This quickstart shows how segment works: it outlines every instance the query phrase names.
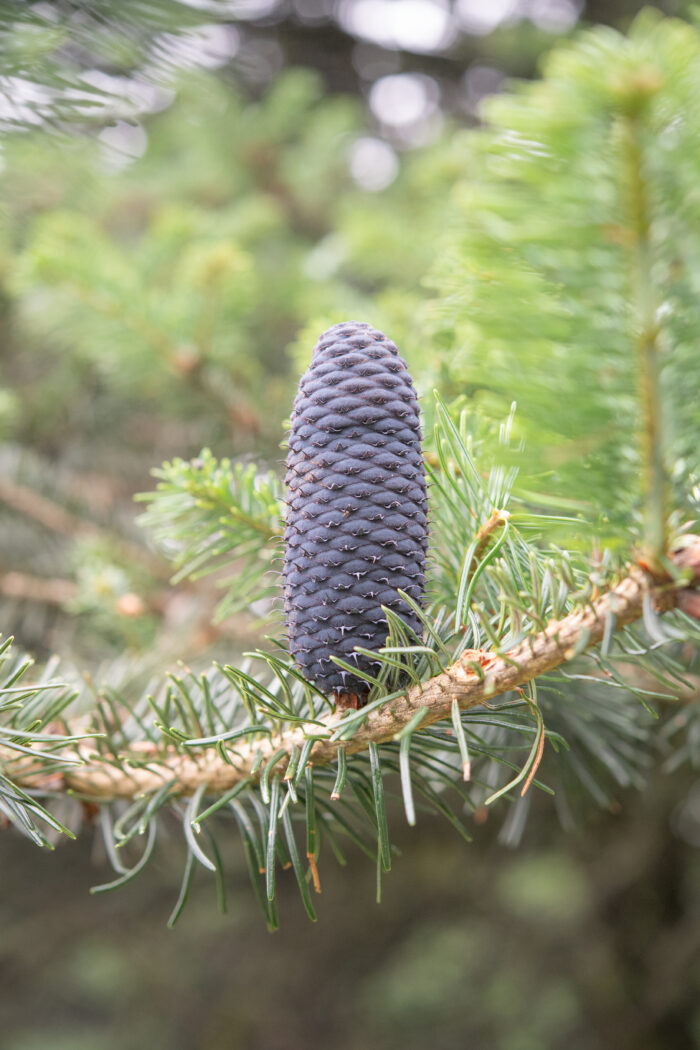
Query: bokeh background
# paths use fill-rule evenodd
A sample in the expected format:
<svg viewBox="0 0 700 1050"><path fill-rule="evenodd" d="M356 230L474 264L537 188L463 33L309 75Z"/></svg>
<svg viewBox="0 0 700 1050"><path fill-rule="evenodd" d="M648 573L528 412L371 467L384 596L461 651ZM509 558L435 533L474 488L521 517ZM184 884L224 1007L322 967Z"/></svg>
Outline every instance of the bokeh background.
<svg viewBox="0 0 700 1050"><path fill-rule="evenodd" d="M538 59L563 37L600 22L624 28L641 6L624 0L192 0L0 4L0 313L0 627L41 660L54 653L108 681L144 683L155 669L240 653L261 635L255 617L237 614L212 627L215 581L169 587L169 570L137 526L133 494L153 487L149 470L166 458L196 456L202 447L276 468L297 378L321 329L345 317L367 318L398 341L422 391L459 392L459 367L420 333L431 292L424 279L438 260L454 217L453 187L468 175L463 133L479 123L480 103L514 78L536 77ZM498 818L481 819L469 847L431 818L407 829L397 808L393 834L402 852L376 906L373 867L352 853L348 867L324 869L318 925L308 923L293 885L281 886L282 931L269 936L253 902L237 843L230 844L228 912L221 916L206 878L199 881L175 931L164 926L180 887L180 844L161 849L146 874L115 895L88 896L106 872L98 834L43 852L9 832L0 836L0 1026L3 1050L189 1050L401 1047L605 1050L682 1050L700 1046L700 941L698 789L689 770L656 774L644 794L621 792L610 811L591 813L578 829L563 833L547 800L535 799L524 839L516 852L500 844ZM685 18L691 6L670 1L657 7Z"/></svg>

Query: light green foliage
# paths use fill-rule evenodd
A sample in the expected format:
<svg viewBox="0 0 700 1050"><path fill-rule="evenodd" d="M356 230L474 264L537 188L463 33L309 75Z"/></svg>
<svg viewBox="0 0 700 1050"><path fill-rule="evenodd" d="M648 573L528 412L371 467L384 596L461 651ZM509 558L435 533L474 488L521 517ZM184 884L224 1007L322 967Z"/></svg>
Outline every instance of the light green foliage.
<svg viewBox="0 0 700 1050"><path fill-rule="evenodd" d="M138 447L142 416L188 423L190 452L206 443L274 449L295 385L286 350L299 328L315 317L368 316L400 337L413 334L419 280L433 257L433 241L428 232L446 206L447 186L457 167L447 147L436 148L434 157L407 160L395 185L374 196L358 189L349 175L350 149L363 128L357 103L342 97L324 99L317 77L299 69L282 75L260 102L249 103L212 78L192 76L181 84L174 105L145 122L149 146L144 156L129 163L109 147L30 135L8 141L6 167L0 179L8 205L5 281L23 338L32 342L32 364L24 364L16 381L26 429L35 434L54 426L58 392L76 402L76 377L92 396L76 403L73 425L101 445L104 417L110 421L110 437ZM414 356L427 361L428 354L418 346ZM421 216L407 227L405 214Z"/></svg>
<svg viewBox="0 0 700 1050"><path fill-rule="evenodd" d="M63 713L76 699L77 691L55 680L55 661L30 685L24 680L34 661L19 656L13 651L11 638L0 643L0 743L5 751L0 779L0 810L8 821L38 845L51 846L51 832L75 835L40 803L35 792L23 790L14 783L15 766L25 761L27 755L37 755L47 775L62 770L72 763L61 752L82 737L71 735L63 718Z"/></svg>
<svg viewBox="0 0 700 1050"><path fill-rule="evenodd" d="M140 496L149 506L140 523L151 531L164 553L178 568L173 583L187 578L198 579L222 567L230 573L219 585L228 587L226 596L218 605L214 619L218 622L237 610L278 594L276 559L279 555L283 523L282 492L279 481L272 472L261 476L252 464L232 463L228 460L217 461L206 448L197 460L190 462L174 461L153 472L159 482L155 491Z"/></svg>
<svg viewBox="0 0 700 1050"><path fill-rule="evenodd" d="M116 540L125 533L138 544L126 513L112 514L115 499L145 487L148 468L165 458L194 456L205 445L222 458L255 450L265 466L281 467L280 440L293 397L299 356L289 351L295 340L307 356L322 329L349 316L368 318L395 336L428 391L433 383L431 356L416 327L421 277L433 255L432 229L449 205L447 187L457 168L452 146L436 146L428 156L405 157L395 183L376 195L363 191L350 179L349 158L353 143L365 130L356 100L324 96L317 76L299 69L282 75L259 101L250 101L213 76L191 75L177 83L177 98L162 112L143 118L148 148L134 160L95 138L29 129L4 141L0 187L5 204L0 225L0 284L3 294L1 424L13 480L100 526ZM99 587L103 574L127 575L136 593L163 609L160 574L133 576L134 558L125 561L118 543L100 545L99 559L79 548L65 558L65 543L10 519L4 529L2 565L30 573L72 578L79 591L70 608L83 614L64 631L81 660L104 642L112 651L127 637L130 646L153 647L152 623L145 616L128 622L115 611L112 590ZM22 603L1 624L8 631L25 627L32 646L43 644L46 629L35 608ZM96 488L110 491L92 503Z"/></svg>
<svg viewBox="0 0 700 1050"><path fill-rule="evenodd" d="M160 811L166 806L181 823L187 854L182 890L170 922L180 917L197 863L215 874L221 895L224 879L215 835L233 824L240 830L254 888L269 928L276 928L276 869L291 862L307 912L315 917L308 889L312 873L329 852L343 859L345 839L377 861L378 885L393 861L386 801L392 773L399 783L409 824L436 810L467 840L462 812L510 800L502 835L507 842L520 839L531 800L523 785L550 792L549 778L555 783L557 804L565 820L571 819L583 789L604 806L614 798L615 787L641 786L654 748L648 701L672 698L688 682L678 646L699 640L698 625L680 613L663 625L650 611L646 629L611 634L600 650L480 709L454 713L452 724L421 725L421 710L395 740L338 760L337 767L309 765L310 745L317 731L342 744L351 743L371 712L413 684L424 682L472 648L502 652L535 634L548 621L589 603L593 585L605 586L610 576L604 564L592 576L559 551L542 552L530 539L526 512L519 511L520 529L506 515L512 478L497 467L484 479L476 466L479 446L468 446L465 422L438 403L435 442L441 469L432 502L436 536L447 535L457 515L474 525L488 521L495 507L503 514L503 526L485 543L454 544L459 563L436 556L437 600L421 614L426 629L420 639L391 613L386 647L378 652L379 675L366 675L370 690L368 705L323 727L329 703L293 666L286 651L249 653L245 664L217 666L201 674L184 667L141 696L116 681L94 692L90 686L76 698L96 734L91 761L162 771L158 786L128 802L102 805L102 830L116 877L95 891L117 889L141 873L157 844ZM185 574L192 576L233 559L243 564L240 580L252 586L269 559L279 527L279 503L274 481L204 454L197 463L166 465L147 515ZM287 753L283 745L259 761L254 773L218 796L203 785L183 801L167 764L174 751L202 758L208 753L236 767L238 746L253 748L297 726L304 727L308 745L290 754L291 770L283 781L275 763ZM33 807L50 803L51 793L39 787L31 804L17 796L12 819L34 836ZM536 776L542 747L556 753L546 780ZM304 832L313 868L302 867L295 827ZM122 860L131 841L143 840L142 854L130 867ZM658 680L656 692L639 685L633 667ZM35 706L38 694L29 688L27 695ZM258 598L262 591L252 588L246 597ZM44 761L51 767L58 759L52 753Z"/></svg>
<svg viewBox="0 0 700 1050"><path fill-rule="evenodd" d="M164 208L148 226L148 234L136 246L119 244L88 217L65 211L50 211L35 225L28 255L17 268L17 290L26 295L24 308L42 318L36 301L52 290L51 322L74 338L76 348L123 397L141 396L151 400L164 393L164 383L183 374L192 376L203 363L213 368L210 396L214 398L223 378L222 362L236 356L230 345L222 345L222 332L235 329L254 294L251 257L207 215ZM99 342L94 339L97 323L101 329Z"/></svg>
<svg viewBox="0 0 700 1050"><path fill-rule="evenodd" d="M455 190L460 222L431 278L440 295L434 306L432 329L445 354L451 355L453 379L468 388L475 413L499 420L516 400L515 434L525 438L527 450L519 485L548 495L586 501L585 515L601 535L623 537L626 546L640 497L640 434L645 424L640 394L643 378L638 345L651 322L660 348L664 405L663 427L668 467L677 483L677 501L685 507L700 470L700 440L697 289L699 238L696 175L700 161L700 111L696 103L700 78L700 40L692 27L645 12L635 23L628 38L606 28L583 33L574 46L559 46L543 63L543 79L491 100L485 110L487 128L472 135L469 172Z"/></svg>
<svg viewBox="0 0 700 1050"><path fill-rule="evenodd" d="M330 853L343 862L347 843L377 864L377 891L392 862L392 795L399 797L410 825L435 810L467 839L464 815L496 805L504 812L503 839L518 842L535 793L552 793L563 823L572 823L586 797L608 807L622 789L641 787L660 749L669 767L697 759L698 705L659 732L659 710L689 690L698 659L698 623L677 610L662 620L648 602L642 623L620 630L609 611L602 645L590 651L583 626L572 659L511 694L430 725L421 706L395 739L345 753L372 712L473 652L506 654L570 612L583 610L618 577L620 557L600 548L591 558L589 525L630 554L642 500L671 539L689 512L697 479L698 422L694 272L700 245L692 171L697 168L700 41L690 27L644 15L627 39L601 29L552 54L541 83L517 88L489 105L489 126L407 163L394 186L370 201L348 183L346 150L359 129L358 113L344 100L323 101L313 78L291 73L254 106L199 78L192 81L173 108L149 123L150 150L120 174L98 174L100 208L67 191L85 175L81 150L66 158L65 182L47 206L47 161L33 176L37 199L26 185L8 239L7 283L39 361L53 361L42 396L55 403L57 376L71 386L73 369L94 382L104 411L92 419L111 443L132 427L137 406L164 420L194 421L185 444L202 436L239 454L249 442L272 448L291 399L291 367L309 352L313 324L359 314L387 328L403 348L420 387L439 386L445 396L424 400L433 546L421 637L391 613L366 707L325 723L330 702L294 668L284 643L202 671L185 666L154 681L147 692L119 682L81 688L77 703L96 732L94 765L157 770L158 788L101 806L101 830L115 878L97 890L121 887L143 870L157 846L164 808L181 824L186 855L182 888L169 921L178 921L198 865L214 873L221 903L224 883L217 835L238 828L256 898L273 929L280 869L290 867L308 915L314 917L310 888ZM204 451L197 459L166 462L143 519L183 580L215 573L227 590L217 617L273 597L284 497L275 473ZM170 763L176 755L235 766L242 748L254 764L228 792L181 792ZM666 466L678 486L672 503L654 488L649 459L657 447L645 388L655 389L659 364ZM52 790L41 784L31 797L5 795L11 819L33 837ZM82 600L102 577L116 594L131 577L111 574L96 561L83 569ZM318 730L341 747L333 766L310 765L310 748ZM430 267L437 299L427 312L417 287L419 272ZM38 747L37 724L24 713L21 740ZM8 738L19 717L6 690ZM5 183L20 193L11 154ZM36 712L44 693L28 692L25 705ZM579 519L539 512L542 507L579 513ZM287 751L292 729L304 735ZM288 358L280 356L303 326Z"/></svg>
<svg viewBox="0 0 700 1050"><path fill-rule="evenodd" d="M167 45L185 40L202 25L202 17L196 9L180 0L158 0L157 4L136 0L121 0L117 14L112 0L91 0L91 4L65 7L59 4L18 4L10 0L0 4L0 40L3 58L3 75L9 78L6 84L8 104L4 110L1 123L3 130L25 130L27 126L45 121L50 125L79 128L102 123L110 113L120 117L132 116L135 109L123 78L138 72L146 86L167 82L178 69L177 54ZM107 68L111 72L96 82L84 73ZM24 91L18 89L14 78L24 82Z"/></svg>

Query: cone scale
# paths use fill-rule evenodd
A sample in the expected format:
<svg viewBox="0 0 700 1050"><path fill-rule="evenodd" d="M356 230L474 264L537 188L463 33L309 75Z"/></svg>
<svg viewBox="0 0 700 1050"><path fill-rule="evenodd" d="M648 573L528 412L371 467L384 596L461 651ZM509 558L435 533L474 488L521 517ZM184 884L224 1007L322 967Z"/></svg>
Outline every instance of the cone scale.
<svg viewBox="0 0 700 1050"><path fill-rule="evenodd" d="M422 630L419 619L397 592L401 589L420 605L423 601L428 537L426 488L417 397L411 378L394 342L368 324L352 321L333 326L318 339L309 368L301 379L292 414L286 476L288 503L285 535L284 598L291 654L304 674L342 707L363 705L368 692L367 682L334 664L333 655L365 672L376 673L376 662L354 651L357 645L374 651L386 644L387 624L382 605L399 614L420 637Z"/></svg>

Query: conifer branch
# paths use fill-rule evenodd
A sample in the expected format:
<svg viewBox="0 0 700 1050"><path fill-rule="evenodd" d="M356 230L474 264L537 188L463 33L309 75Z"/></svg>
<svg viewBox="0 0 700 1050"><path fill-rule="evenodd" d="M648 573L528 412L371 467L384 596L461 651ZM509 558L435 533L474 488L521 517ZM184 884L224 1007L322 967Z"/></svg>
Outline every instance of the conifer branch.
<svg viewBox="0 0 700 1050"><path fill-rule="evenodd" d="M227 763L216 750L208 749L192 755L148 741L131 743L129 753L107 763L88 739L61 753L61 759L80 763L51 776L51 789L102 801L139 798L170 786L170 796L191 795L202 787L209 794L222 794L241 782L256 779L258 770L266 767L266 776L285 773L291 755L310 738L317 738L310 753L310 763L318 767L335 761L341 745L347 755L367 750L369 746L396 739L422 709L421 728L451 717L453 700L464 711L516 690L602 642L612 620L616 631L642 618L649 600L662 613L673 608L700 583L700 536L687 536L683 548L669 557L684 577L680 582L659 584L638 566L632 566L619 582L583 608L574 611L502 654L484 650L467 650L448 669L367 713L364 723L348 742L331 738L345 712L335 712L320 723L305 723L279 734L235 747ZM0 746L0 761L12 759L12 781L29 789L45 786L46 776L30 755L21 757Z"/></svg>
<svg viewBox="0 0 700 1050"><path fill-rule="evenodd" d="M4 572L0 567L0 593L3 597L34 601L62 606L74 599L78 590L77 586L73 581L60 578L54 578L48 579L22 572L14 571Z"/></svg>
<svg viewBox="0 0 700 1050"><path fill-rule="evenodd" d="M471 568L468 577L468 583L472 580L481 561L495 534L508 520L510 516L508 511L495 508L488 519L481 524L476 534L474 541L475 545Z"/></svg>
<svg viewBox="0 0 700 1050"><path fill-rule="evenodd" d="M99 538L102 534L98 526L75 515L50 499L28 487L6 478L0 478L0 501L16 511L31 518L48 530L73 539L78 537Z"/></svg>
<svg viewBox="0 0 700 1050"><path fill-rule="evenodd" d="M623 119L623 142L626 182L629 194L630 258L632 273L634 339L637 347L638 388L642 413L640 434L643 470L644 538L649 565L663 574L661 559L666 549L669 496L669 483L666 469L662 437L663 421L660 373L660 333L652 274L654 259L651 231L651 204L645 174L645 161L642 143L643 129L640 113L634 112ZM634 83L636 104L642 112L645 104L660 86L651 72L646 78Z"/></svg>
<svg viewBox="0 0 700 1050"><path fill-rule="evenodd" d="M8 478L0 478L0 501L13 510L32 519L48 530L71 539L104 540L117 549L123 557L143 565L155 576L164 578L168 576L167 568L160 559L145 548L102 526L77 516L59 504L33 489Z"/></svg>

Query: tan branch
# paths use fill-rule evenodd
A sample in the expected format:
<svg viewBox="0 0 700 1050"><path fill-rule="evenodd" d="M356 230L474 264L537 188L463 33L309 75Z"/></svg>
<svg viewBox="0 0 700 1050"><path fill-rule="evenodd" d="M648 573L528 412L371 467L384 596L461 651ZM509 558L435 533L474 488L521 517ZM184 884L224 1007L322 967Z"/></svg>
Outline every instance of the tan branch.
<svg viewBox="0 0 700 1050"><path fill-rule="evenodd" d="M5 597L42 602L46 604L52 604L63 605L72 600L77 594L77 586L73 581L56 578L44 578L20 572L14 571L3 573L0 569L0 594Z"/></svg>
<svg viewBox="0 0 700 1050"><path fill-rule="evenodd" d="M491 542L496 531L505 524L510 516L508 512L500 509L494 509L491 515L480 527L475 537L475 546L471 569L468 576L468 583L471 581Z"/></svg>
<svg viewBox="0 0 700 1050"><path fill-rule="evenodd" d="M0 501L15 510L33 519L49 530L74 539L78 537L99 537L101 533L98 527L76 516L53 501L30 488L19 484L4 477L0 482Z"/></svg>
<svg viewBox="0 0 700 1050"><path fill-rule="evenodd" d="M48 530L67 537L72 540L85 539L103 540L116 547L125 558L143 564L155 577L164 578L169 577L169 570L162 560L144 548L104 527L75 515L50 499L32 489L7 478L1 478L0 483L0 502L37 522Z"/></svg>
<svg viewBox="0 0 700 1050"><path fill-rule="evenodd" d="M120 766L105 763L89 742L78 746L73 755L84 763L62 773L63 789L94 799L132 798L155 791L172 781L174 794L189 795L204 784L210 794L220 794L251 775L257 761L266 762L282 749L287 753L275 764L275 771L284 772L293 747L300 748L309 734L319 736L310 755L313 766L331 763L342 745L349 755L367 749L369 744L390 741L406 726L420 708L427 708L421 728L451 716L452 699L457 698L461 710L467 710L518 688L572 659L576 654L601 642L611 615L616 631L642 617L647 594L661 613L678 605L680 595L690 593L687 586L656 582L639 567L632 567L622 580L583 609L575 611L501 655L482 650L466 652L446 670L369 714L353 738L341 744L328 738L343 713L330 715L321 726L309 724L232 749L230 765L212 748L196 754L183 754L146 742L135 744ZM690 574L690 586L700 584L700 537L695 537L672 559ZM41 769L29 758L16 759L5 772L18 783L40 785ZM5 748L0 753L7 764L10 754ZM151 766L140 765L151 758Z"/></svg>

